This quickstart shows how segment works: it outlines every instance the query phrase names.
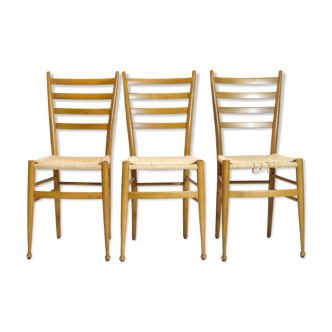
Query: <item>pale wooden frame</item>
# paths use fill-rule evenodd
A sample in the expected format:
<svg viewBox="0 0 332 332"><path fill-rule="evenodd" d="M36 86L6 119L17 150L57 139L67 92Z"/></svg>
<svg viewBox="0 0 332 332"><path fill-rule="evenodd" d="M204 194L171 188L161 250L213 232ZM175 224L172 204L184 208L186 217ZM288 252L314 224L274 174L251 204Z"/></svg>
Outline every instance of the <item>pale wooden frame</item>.
<svg viewBox="0 0 332 332"><path fill-rule="evenodd" d="M228 225L228 212L229 198L250 198L267 197L266 238L270 238L272 231L272 224L274 201L274 197L284 197L292 200L298 203L299 253L299 258L305 258L305 231L304 196L303 157L296 158L297 167L297 178L293 180L282 175L276 175L276 168L271 168L267 179L238 179L230 180L230 165L229 160L224 160L222 163L218 161L218 156L223 155L222 142L222 128L251 128L268 127L272 128L271 136L270 151L271 155L277 153L278 138L280 117L281 93L283 73L283 69L279 68L276 76L262 76L258 77L250 76L222 76L216 77L214 73L215 69L209 68L209 86L215 145L215 204L214 239L220 238L220 219L221 221L222 234L221 241L221 254L220 258L222 262L226 262L227 258L226 253ZM244 124L236 126L236 123L228 125L220 122L220 113L272 113L272 106L260 106L253 108L247 108L243 106L231 108L218 106L218 98L238 98L236 99L266 98L275 97L272 121L264 121L264 125L259 124L249 126ZM276 90L260 92L256 91L244 92L240 91L234 92L217 92L216 88L216 84L224 84L266 84L277 83ZM236 189L230 190L229 186L232 184L252 184L268 184L267 190L257 189ZM275 189L275 179L297 186L294 188Z"/></svg>
<svg viewBox="0 0 332 332"><path fill-rule="evenodd" d="M128 156L136 156L136 147L135 142L134 129L146 128L149 129L185 129L185 139L183 149L183 155L190 156L191 150L191 143L196 77L197 69L191 69L190 76L184 77L133 77L127 78L126 70L121 70L123 91L123 102L128 148ZM206 260L205 229L205 197L204 162L203 158L197 161L197 174L198 178L197 183L190 178L190 170L184 169L182 181L137 181L137 170L129 170L129 161L120 160L120 204L119 255L118 260L122 262L126 260L125 253L125 244L127 223L128 207L128 200L131 200L130 223L130 237L132 241L136 241L137 227L137 199L168 199L177 198L182 199L181 211L181 237L185 240L188 236L188 227L189 197L198 203L199 221L200 260ZM144 93L133 92L129 92L128 88L128 84L191 84L188 92L181 91ZM130 104L130 99L181 99L188 98L188 107L180 106L140 106L132 108ZM157 121L152 122L144 121L133 123L132 114L143 114L186 114L186 121L181 123L177 121L164 121L162 124ZM138 186L181 186L183 190L152 190L146 191L142 190L138 191ZM196 190L189 190L190 183L194 184L197 188ZM131 189L129 192L129 185Z"/></svg>
<svg viewBox="0 0 332 332"><path fill-rule="evenodd" d="M108 155L112 158L112 151L113 135L120 70L116 69L113 77L51 77L51 69L46 69L45 74L46 102L48 122L50 150L50 154L58 156L57 129L63 129L106 130L105 137L104 155ZM102 215L103 238L104 244L104 260L108 262L111 258L110 253L111 223L111 164L105 161L101 163L101 174L100 181L70 180L60 181L60 170L53 170L52 174L35 182L35 159L27 158L26 191L26 252L25 256L27 260L32 259L32 240L34 208L34 203L42 199L53 199L54 209L54 220L55 236L57 239L61 238L61 212L60 203L61 199L94 199L101 200L103 214ZM108 121L101 123L95 122L73 123L69 126L55 122L55 114L101 114L108 115ZM112 92L70 92L66 93L60 92L52 92L52 84L61 85L113 85ZM54 107L53 99L72 100L110 100L109 106L97 107ZM80 192L72 191L61 191L62 185L91 186L101 186L100 191L85 191ZM40 191L35 188L49 182L53 182L52 189Z"/></svg>

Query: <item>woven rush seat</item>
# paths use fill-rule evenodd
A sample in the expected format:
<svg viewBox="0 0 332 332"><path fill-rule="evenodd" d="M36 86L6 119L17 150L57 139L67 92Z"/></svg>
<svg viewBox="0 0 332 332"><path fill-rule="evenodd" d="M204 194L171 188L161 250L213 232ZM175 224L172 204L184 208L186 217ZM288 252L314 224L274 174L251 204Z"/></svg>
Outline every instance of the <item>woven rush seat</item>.
<svg viewBox="0 0 332 332"><path fill-rule="evenodd" d="M294 161L294 158L280 155L278 154L271 154L273 155L239 156L228 156L218 155L218 161L222 163L225 160L230 160L230 168L232 169L269 168L280 168L297 167L297 162Z"/></svg>
<svg viewBox="0 0 332 332"><path fill-rule="evenodd" d="M198 169L196 162L198 159L190 156L178 157L139 157L133 156L125 160L130 162L129 169L136 170L134 169L151 170L157 170L182 169L180 170L189 169Z"/></svg>
<svg viewBox="0 0 332 332"><path fill-rule="evenodd" d="M101 163L105 161L110 163L111 157L107 155L103 157L65 157L54 155L46 157L36 160L34 167L36 169L41 169L64 170L101 170Z"/></svg>

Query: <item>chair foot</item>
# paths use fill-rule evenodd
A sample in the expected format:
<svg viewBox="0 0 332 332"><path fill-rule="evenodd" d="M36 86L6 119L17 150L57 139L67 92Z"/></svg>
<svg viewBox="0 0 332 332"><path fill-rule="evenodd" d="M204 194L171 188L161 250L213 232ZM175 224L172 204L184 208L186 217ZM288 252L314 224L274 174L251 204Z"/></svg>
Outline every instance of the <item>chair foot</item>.
<svg viewBox="0 0 332 332"><path fill-rule="evenodd" d="M28 252L27 257L29 259L31 259L32 255L31 253L29 254Z"/></svg>
<svg viewBox="0 0 332 332"><path fill-rule="evenodd" d="M205 254L203 255L202 253L201 258L203 260L205 260L207 256Z"/></svg>
<svg viewBox="0 0 332 332"><path fill-rule="evenodd" d="M271 233L270 235L267 235L267 238L270 238L271 237Z"/></svg>
<svg viewBox="0 0 332 332"><path fill-rule="evenodd" d="M220 236L215 236L216 239L220 238L218 237Z"/></svg>
<svg viewBox="0 0 332 332"><path fill-rule="evenodd" d="M301 252L300 254L301 258L304 258L305 256L305 252Z"/></svg>
<svg viewBox="0 0 332 332"><path fill-rule="evenodd" d="M187 236L183 236L184 239L187 239Z"/></svg>
<svg viewBox="0 0 332 332"><path fill-rule="evenodd" d="M58 237L56 238L58 239L62 238L60 237L62 236Z"/></svg>
<svg viewBox="0 0 332 332"><path fill-rule="evenodd" d="M224 263L227 259L227 257L223 255L221 258L223 262L224 260Z"/></svg>
<svg viewBox="0 0 332 332"><path fill-rule="evenodd" d="M121 262L125 261L125 257L124 256L120 256L120 258L119 258Z"/></svg>
<svg viewBox="0 0 332 332"><path fill-rule="evenodd" d="M109 261L110 260L110 256L108 255L106 255L105 258L106 261Z"/></svg>

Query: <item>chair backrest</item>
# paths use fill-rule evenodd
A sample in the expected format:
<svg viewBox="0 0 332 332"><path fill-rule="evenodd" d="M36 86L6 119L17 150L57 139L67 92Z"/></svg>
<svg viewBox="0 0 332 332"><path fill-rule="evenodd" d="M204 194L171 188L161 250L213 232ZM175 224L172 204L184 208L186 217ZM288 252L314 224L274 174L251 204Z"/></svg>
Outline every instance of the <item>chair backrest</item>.
<svg viewBox="0 0 332 332"><path fill-rule="evenodd" d="M270 155L276 153L277 147L279 121L282 79L282 71L279 71L278 77L260 78L233 78L215 77L213 71L210 71L211 86L214 116L216 136L216 142L217 156L223 154L222 147L222 141L221 128L272 128ZM254 84L258 85L265 84L277 84L276 91L272 92L218 92L216 89L216 84L236 84L240 85L247 84ZM218 99L275 99L274 106L270 107L219 107L218 103ZM254 114L273 113L273 122L224 122L220 121L220 113L238 114Z"/></svg>
<svg viewBox="0 0 332 332"><path fill-rule="evenodd" d="M119 72L116 73L114 78L90 79L71 79L51 78L50 72L47 72L47 85L48 99L49 119L52 155L58 155L57 140L56 129L94 130L107 130L106 147L106 155L111 156L114 119L118 87ZM114 85L112 93L55 93L51 90L53 85L78 86ZM55 108L53 101L56 100L111 100L109 108ZM82 115L108 115L108 123L55 123L55 114Z"/></svg>
<svg viewBox="0 0 332 332"><path fill-rule="evenodd" d="M186 78L149 79L127 78L125 72L122 73L126 113L126 117L130 152L130 156L136 156L134 129L185 129L185 142L184 155L190 155L193 112L196 75L196 71L192 71L192 77ZM176 93L130 93L128 90L128 85L166 85L190 84L190 92ZM177 99L188 99L188 107L170 108L132 108L130 102L133 99L152 99L156 100ZM138 123L132 121L132 114L187 114L186 122L176 123Z"/></svg>

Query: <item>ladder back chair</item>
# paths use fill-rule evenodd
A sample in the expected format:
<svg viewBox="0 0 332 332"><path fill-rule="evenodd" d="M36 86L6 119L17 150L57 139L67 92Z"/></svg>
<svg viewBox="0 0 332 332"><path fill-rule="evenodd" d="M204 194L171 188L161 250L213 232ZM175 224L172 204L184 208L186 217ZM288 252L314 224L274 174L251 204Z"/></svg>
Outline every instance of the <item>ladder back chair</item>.
<svg viewBox="0 0 332 332"><path fill-rule="evenodd" d="M303 168L303 160L284 156L277 154L277 146L281 96L282 76L282 71L279 71L278 77L266 78L233 78L215 77L214 72L210 71L212 98L214 115L216 138L217 160L217 187L216 210L216 225L215 236L219 239L220 225L220 217L222 214L222 235L223 251L222 260L226 262L226 249L228 214L228 203L230 198L268 197L268 208L267 237L271 236L272 221L274 197L285 197L294 201L298 202L299 223L300 233L301 251L300 256L305 257L304 246L304 191ZM222 139L221 129L226 128L272 128L270 155L248 156L223 156ZM216 88L216 84L237 84L241 85L246 84L277 84L276 92L247 92L243 93L223 92L217 92ZM269 179L265 181L230 181L230 169L249 169L252 168L255 174L254 168L262 169L265 168L269 171ZM270 107L219 107L217 99L275 99L274 106ZM273 114L273 122L224 122L220 121L220 114L224 113L235 114L256 114L269 113ZM229 184L268 184L268 190L246 191L229 191ZM277 175L276 168L291 167L296 168L296 182ZM287 182L296 186L296 189L291 189L275 190L275 179Z"/></svg>
<svg viewBox="0 0 332 332"><path fill-rule="evenodd" d="M158 199L183 198L183 237L187 239L188 225L188 211L189 197L198 202L201 239L202 259L206 259L205 248L205 209L204 174L204 162L195 158L190 155L193 112L196 76L196 72L192 71L192 77L186 78L150 79L145 79L127 78L125 72L122 73L126 113L126 118L129 142L130 158L123 162L122 173L121 223L121 252L120 261L125 261L125 244L128 200L131 199L132 203L132 239L136 240L137 199ZM137 157L135 147L134 129L181 129L185 129L185 144L183 157ZM144 170L167 170L174 169L183 170L183 182L137 183L137 170ZM182 84L190 84L190 92L182 93L129 93L128 86L135 84L141 85ZM137 108L131 107L130 99L155 99L159 100L174 99L188 99L188 106L180 108ZM132 121L132 114L187 114L186 122L178 123L137 123ZM179 185L183 187L183 191L149 192L138 192L137 187L142 186L168 186ZM197 170L197 183L189 177L190 170ZM189 191L189 183L193 184L197 187L197 191ZM127 190L131 184L131 191ZM131 173L131 177L129 180L129 173Z"/></svg>
<svg viewBox="0 0 332 332"><path fill-rule="evenodd" d="M61 238L60 211L60 199L102 199L103 204L104 226L106 254L105 258L107 262L110 258L109 251L109 240L111 237L110 226L110 200L111 162L112 139L119 75L117 71L114 78L90 79L67 79L51 78L50 72L47 72L47 82L48 104L51 147L52 155L47 157L36 160L30 160L28 166L28 251L27 258L31 259L32 255L31 251L33 224L33 220L34 202L44 198L54 199L55 203L56 228L57 238ZM57 140L56 129L93 130L106 130L106 152L104 157L63 157L58 155ZM60 182L60 170L101 170L101 182ZM52 85L80 86L113 85L113 93L56 93L52 92ZM53 100L111 100L109 108L55 108ZM108 123L55 123L55 114L86 115L108 115ZM61 192L60 185L76 185L101 186L102 192ZM53 170L53 176L39 182L35 182L35 171L38 169L48 169ZM54 189L50 191L36 191L35 187L51 181L54 181Z"/></svg>

